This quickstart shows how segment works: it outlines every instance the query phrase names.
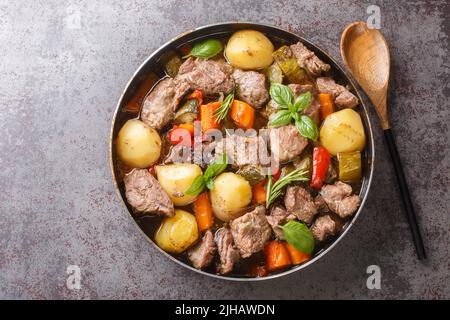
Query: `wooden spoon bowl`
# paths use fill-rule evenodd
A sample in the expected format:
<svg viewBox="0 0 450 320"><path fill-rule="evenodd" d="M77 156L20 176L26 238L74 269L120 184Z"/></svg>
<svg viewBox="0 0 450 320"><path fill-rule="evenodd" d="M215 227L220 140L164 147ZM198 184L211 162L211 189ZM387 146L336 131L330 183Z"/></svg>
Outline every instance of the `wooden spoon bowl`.
<svg viewBox="0 0 450 320"><path fill-rule="evenodd" d="M379 117L383 129L388 129L389 125L387 107L387 94L390 71L390 56L388 44L382 34L376 29L369 29L365 22L356 22L349 25L343 32L341 44L341 51L343 59L371 100L375 107Z"/></svg>

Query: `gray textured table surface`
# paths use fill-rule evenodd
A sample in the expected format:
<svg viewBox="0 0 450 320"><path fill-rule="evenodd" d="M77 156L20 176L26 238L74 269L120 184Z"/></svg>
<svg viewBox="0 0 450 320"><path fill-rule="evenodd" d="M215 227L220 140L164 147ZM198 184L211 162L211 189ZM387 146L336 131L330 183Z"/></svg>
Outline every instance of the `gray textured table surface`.
<svg viewBox="0 0 450 320"><path fill-rule="evenodd" d="M442 1L325 1L103 1L16 1L0 0L0 232L0 298L235 298L239 299L346 298L450 298L450 177L449 134L450 128L448 36L449 7ZM278 280L252 284L224 282L197 275L165 259L146 243L126 213L113 187L108 161L108 141L111 119L117 99L132 73L149 54L164 42L184 31L197 26L230 20L264 22L288 29L312 40L339 59L339 39L344 26L353 21L367 19L366 9L371 4L380 5L382 30L390 44L392 57L392 83L389 99L393 127L416 209L419 216L429 260L421 264L416 258L394 178L394 173L380 131L376 129L376 166L371 192L360 219L343 241L323 259L304 271ZM69 290L66 286L66 269L69 264L81 267L81 290ZM382 278L380 291L366 288L367 266L380 265ZM374 128L378 129L377 119L372 111Z"/></svg>

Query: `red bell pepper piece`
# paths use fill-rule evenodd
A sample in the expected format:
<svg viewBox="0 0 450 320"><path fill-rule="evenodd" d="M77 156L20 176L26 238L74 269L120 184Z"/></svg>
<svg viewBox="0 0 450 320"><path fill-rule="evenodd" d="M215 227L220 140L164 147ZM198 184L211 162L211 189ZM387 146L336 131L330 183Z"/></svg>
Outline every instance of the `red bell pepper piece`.
<svg viewBox="0 0 450 320"><path fill-rule="evenodd" d="M327 172L330 164L331 158L330 153L323 147L315 147L313 151L313 170L311 182L310 186L314 189L321 189L326 178Z"/></svg>
<svg viewBox="0 0 450 320"><path fill-rule="evenodd" d="M279 166L275 168L272 168L272 183L275 183L281 176L281 169Z"/></svg>
<svg viewBox="0 0 450 320"><path fill-rule="evenodd" d="M183 47L181 47L180 51L181 49L182 54L186 56L189 55L190 52L192 47L190 44L188 44L184 45Z"/></svg>
<svg viewBox="0 0 450 320"><path fill-rule="evenodd" d="M169 134L169 138L170 142L174 145L180 144L184 146L192 146L193 139L192 137L194 133L194 129L193 125L189 124L182 124L178 126L175 125Z"/></svg>

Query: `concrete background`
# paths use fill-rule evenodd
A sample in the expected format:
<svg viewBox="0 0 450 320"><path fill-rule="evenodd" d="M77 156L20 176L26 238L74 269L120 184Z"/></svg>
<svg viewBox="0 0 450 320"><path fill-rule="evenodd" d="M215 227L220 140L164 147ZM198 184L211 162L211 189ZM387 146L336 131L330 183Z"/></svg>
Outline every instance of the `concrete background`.
<svg viewBox="0 0 450 320"><path fill-rule="evenodd" d="M324 1L148 1L16 1L0 0L0 298L66 299L107 298L267 299L410 298L450 298L450 228L449 85L448 33L449 7L445 1L356 1L346 0ZM128 216L113 188L108 161L108 142L111 118L119 95L132 73L149 54L164 42L184 31L197 26L230 20L262 22L289 29L317 43L339 59L339 41L342 30L350 22L367 19L366 9L372 3L381 7L382 30L391 46L392 62L392 84L389 98L392 122L416 210L419 215L429 259L426 263L417 262L397 189L391 162L373 111L376 142L376 167L371 192L360 219L342 242L329 254L307 270L278 280L252 284L223 282L195 274L167 260L147 244ZM67 265L79 265L82 273L81 291L71 291L65 286ZM366 268L373 264L379 265L382 273L382 290L368 290Z"/></svg>

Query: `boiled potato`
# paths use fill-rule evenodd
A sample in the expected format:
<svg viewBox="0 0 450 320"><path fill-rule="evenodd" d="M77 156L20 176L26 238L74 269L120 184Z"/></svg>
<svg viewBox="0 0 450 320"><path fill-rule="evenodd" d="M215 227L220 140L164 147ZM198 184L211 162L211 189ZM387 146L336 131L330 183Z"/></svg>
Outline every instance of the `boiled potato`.
<svg viewBox="0 0 450 320"><path fill-rule="evenodd" d="M323 146L333 155L335 155L340 152L362 151L364 148L366 139L363 125L359 114L355 111L351 109L345 109L331 114L324 121L320 131L320 140Z"/></svg>
<svg viewBox="0 0 450 320"><path fill-rule="evenodd" d="M262 33L254 30L242 30L233 34L229 40L226 49L226 57L232 66L242 69L260 69L265 68L271 65L273 61L272 53L274 52L274 47L270 40Z"/></svg>
<svg viewBox="0 0 450 320"><path fill-rule="evenodd" d="M210 193L211 202L214 215L219 219L225 222L232 220L242 215L242 209L250 204L252 197L252 190L249 182L239 175L229 172L225 172L218 176L214 181L214 187Z"/></svg>
<svg viewBox="0 0 450 320"><path fill-rule="evenodd" d="M156 172L158 180L161 186L176 206L183 206L192 203L196 197L191 195L186 195L185 193L192 184L196 177L200 176L202 172L201 168L197 165L193 164L173 164L162 166L156 166Z"/></svg>
<svg viewBox="0 0 450 320"><path fill-rule="evenodd" d="M159 159L161 151L161 139L158 133L152 128L140 120L134 119L126 122L120 130L118 136L116 145L119 158L125 165L137 168L147 168Z"/></svg>
<svg viewBox="0 0 450 320"><path fill-rule="evenodd" d="M198 228L195 216L188 212L181 210L175 210L175 217L165 217L155 235L155 242L159 247L168 252L177 254L182 252L192 245L198 239Z"/></svg>

